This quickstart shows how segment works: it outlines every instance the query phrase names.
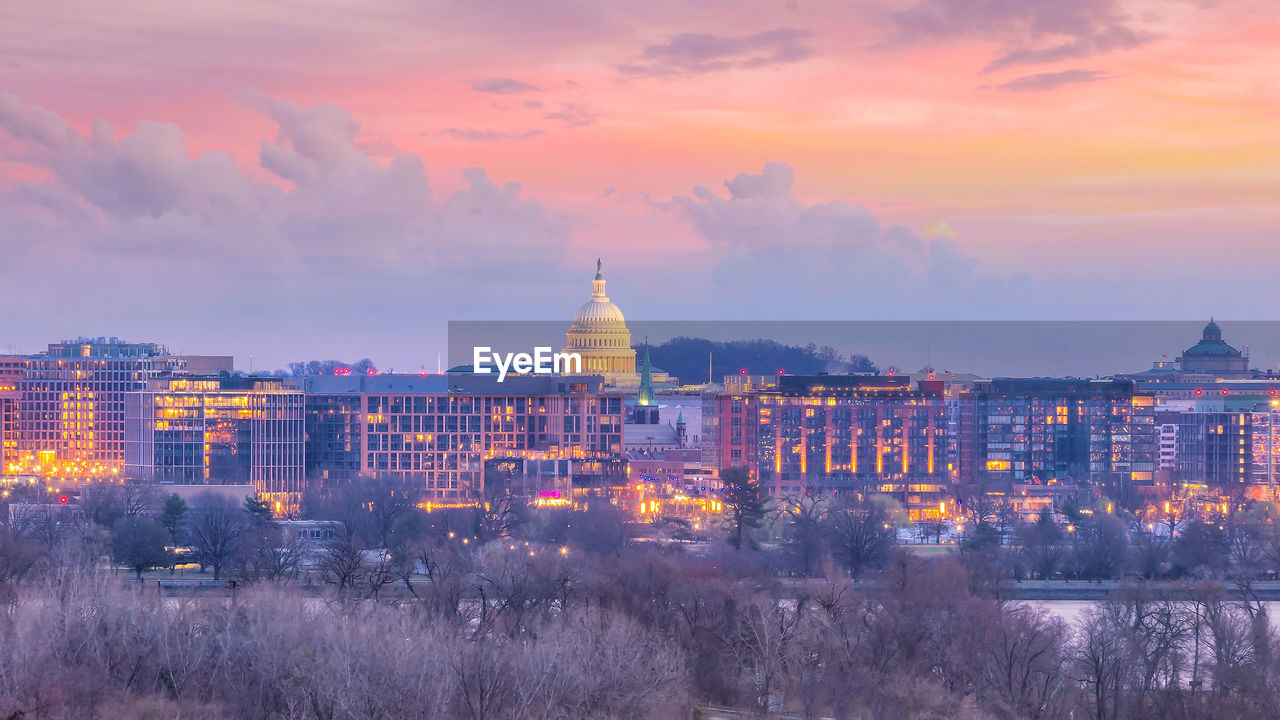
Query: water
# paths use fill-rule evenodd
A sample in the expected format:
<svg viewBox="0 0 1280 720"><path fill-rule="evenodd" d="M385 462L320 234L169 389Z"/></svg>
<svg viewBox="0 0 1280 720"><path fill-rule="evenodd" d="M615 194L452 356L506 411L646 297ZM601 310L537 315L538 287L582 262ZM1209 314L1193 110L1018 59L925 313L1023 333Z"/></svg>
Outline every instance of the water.
<svg viewBox="0 0 1280 720"><path fill-rule="evenodd" d="M1060 618L1070 626L1074 626L1081 617L1086 609L1097 604L1096 601L1084 600L1048 600L1046 601L1022 601L1027 605L1045 609L1051 614Z"/></svg>
<svg viewBox="0 0 1280 720"><path fill-rule="evenodd" d="M1020 601L1027 605L1042 608L1065 621L1070 626L1075 626L1087 608L1094 606L1098 602L1089 600L1050 600L1040 601ZM1268 617L1274 623L1276 618L1280 618L1280 601L1267 601L1262 603L1266 609Z"/></svg>

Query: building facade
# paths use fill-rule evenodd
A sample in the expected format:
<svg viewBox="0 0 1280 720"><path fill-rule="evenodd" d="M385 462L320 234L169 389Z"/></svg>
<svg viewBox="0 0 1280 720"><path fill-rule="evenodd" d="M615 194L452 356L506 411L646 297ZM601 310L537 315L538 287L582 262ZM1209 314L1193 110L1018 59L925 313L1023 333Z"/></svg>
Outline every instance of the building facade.
<svg viewBox="0 0 1280 720"><path fill-rule="evenodd" d="M946 410L940 382L920 382L913 386L909 379L879 376L781 376L776 387L758 394L757 464L759 479L777 496L796 496L800 494L878 492L895 496L915 519L930 513L947 497L948 485L945 468L946 446Z"/></svg>
<svg viewBox="0 0 1280 720"><path fill-rule="evenodd" d="M1145 486L1153 482L1159 446L1155 422L1155 397L1137 391L1134 381L1028 378L1000 378L978 383L961 398L958 442L959 482L996 484L1064 482L1070 480Z"/></svg>
<svg viewBox="0 0 1280 720"><path fill-rule="evenodd" d="M148 380L145 389L125 394L125 475L131 479L182 485L253 485L255 491L273 503L295 508L304 488L304 399L301 391L285 387L283 380L274 378L215 376L174 376Z"/></svg>
<svg viewBox="0 0 1280 720"><path fill-rule="evenodd" d="M0 356L0 473L18 472L17 455L18 411L20 395L19 386L26 373L26 358L11 356Z"/></svg>
<svg viewBox="0 0 1280 720"><path fill-rule="evenodd" d="M340 479L358 477L390 479L408 485L429 502L451 503L475 501L484 495L486 472L500 466L504 480L546 467L577 482L623 482L622 444L623 398L620 393L602 391L599 377L509 376L500 384L493 375L452 374L445 376L390 375L306 378L307 473L310 477Z"/></svg>
<svg viewBox="0 0 1280 720"><path fill-rule="evenodd" d="M124 477L125 394L145 389L148 380L182 367L181 360L170 356L162 346L151 343L127 343L114 338L79 339L49 346L45 353L28 358L25 376L18 383L19 395L16 455L8 470L12 473L41 475L71 480L115 479Z"/></svg>
<svg viewBox="0 0 1280 720"><path fill-rule="evenodd" d="M1251 481L1253 470L1253 431L1252 414L1248 412L1211 411L1207 412L1186 412L1181 414L1178 431L1178 478L1183 484L1201 485L1219 489L1241 488Z"/></svg>
<svg viewBox="0 0 1280 720"><path fill-rule="evenodd" d="M757 468L756 448L758 392L777 386L777 375L744 375L725 376L722 388L709 390L702 395L701 430L702 464L708 470L716 472L732 467Z"/></svg>
<svg viewBox="0 0 1280 720"><path fill-rule="evenodd" d="M726 391L706 396L703 407L703 462L720 471L730 467L747 467L775 497L876 492L892 495L904 505L913 519L936 515L949 490L946 468L947 428L946 406L941 383L927 381L915 383L905 377L845 375L787 376L726 381Z"/></svg>

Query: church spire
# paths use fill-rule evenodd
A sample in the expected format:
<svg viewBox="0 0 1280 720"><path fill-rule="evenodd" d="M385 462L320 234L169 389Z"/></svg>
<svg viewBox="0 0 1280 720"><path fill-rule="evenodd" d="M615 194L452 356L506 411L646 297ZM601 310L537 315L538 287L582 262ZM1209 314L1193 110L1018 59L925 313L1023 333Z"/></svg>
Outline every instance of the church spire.
<svg viewBox="0 0 1280 720"><path fill-rule="evenodd" d="M642 358L640 384L637 399L637 404L641 406L650 406L655 404L655 399L652 382L651 364L650 360L649 347L646 336L644 348L644 353Z"/></svg>

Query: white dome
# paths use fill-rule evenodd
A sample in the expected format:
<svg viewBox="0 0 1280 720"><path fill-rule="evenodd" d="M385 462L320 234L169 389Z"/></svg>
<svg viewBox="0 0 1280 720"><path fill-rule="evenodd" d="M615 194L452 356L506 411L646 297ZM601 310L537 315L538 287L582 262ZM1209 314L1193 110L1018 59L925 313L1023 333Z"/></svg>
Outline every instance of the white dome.
<svg viewBox="0 0 1280 720"><path fill-rule="evenodd" d="M581 306L574 315L573 324L573 330L587 330L599 327L607 327L626 323L623 314L619 307L607 299L599 299L593 298Z"/></svg>

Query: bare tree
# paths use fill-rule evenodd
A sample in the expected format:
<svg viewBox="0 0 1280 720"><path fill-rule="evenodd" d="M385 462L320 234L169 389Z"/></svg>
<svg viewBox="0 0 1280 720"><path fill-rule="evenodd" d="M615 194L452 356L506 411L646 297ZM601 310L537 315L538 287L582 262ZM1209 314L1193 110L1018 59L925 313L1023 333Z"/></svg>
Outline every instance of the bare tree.
<svg viewBox="0 0 1280 720"><path fill-rule="evenodd" d="M248 529L248 519L242 506L223 496L206 493L194 498L186 518L185 527L187 536L190 540L192 548L202 563L206 563L213 568L215 580L219 580L222 568L233 556L241 545Z"/></svg>
<svg viewBox="0 0 1280 720"><path fill-rule="evenodd" d="M0 589L19 583L36 569L44 556L40 542L13 532L8 526L0 527Z"/></svg>
<svg viewBox="0 0 1280 720"><path fill-rule="evenodd" d="M833 508L827 513L826 524L830 547L834 556L855 578L866 569L882 564L887 560L896 543L896 532L891 523L891 518L880 504L868 501L858 501L841 507Z"/></svg>
<svg viewBox="0 0 1280 720"><path fill-rule="evenodd" d="M310 549L308 541L295 533L286 534L273 525L249 529L246 540L242 543L234 558L237 579L248 582L260 580L278 582L296 578Z"/></svg>
<svg viewBox="0 0 1280 720"><path fill-rule="evenodd" d="M317 568L324 582L335 586L341 596L356 590L365 577L367 570L364 560L364 548L350 532L342 532L332 541L326 544L321 548L317 562Z"/></svg>
<svg viewBox="0 0 1280 720"><path fill-rule="evenodd" d="M453 542L425 543L417 549L416 560L422 567L427 579L426 599L429 605L438 615L451 618L459 616L464 594L472 584L474 564L471 556L459 538Z"/></svg>
<svg viewBox="0 0 1280 720"><path fill-rule="evenodd" d="M1123 637L1118 634L1102 608L1091 608L1083 615L1077 631L1073 677L1082 685L1090 701L1084 708L1094 720L1116 720L1121 717L1121 698L1123 687L1123 677L1129 661Z"/></svg>
<svg viewBox="0 0 1280 720"><path fill-rule="evenodd" d="M783 535L786 550L793 567L804 575L811 575L816 569L823 553L823 524L825 520L827 503L824 499L806 496L795 498L788 498L779 503L777 519L783 522Z"/></svg>
<svg viewBox="0 0 1280 720"><path fill-rule="evenodd" d="M739 667L745 674L757 710L766 713L780 708L780 696L785 690L792 673L798 669L799 655L795 644L808 608L807 599L802 597L793 602L782 603L770 598L756 598L741 607L738 618L738 630L736 640L732 645Z"/></svg>
<svg viewBox="0 0 1280 720"><path fill-rule="evenodd" d="M459 691L456 704L458 716L476 720L486 720L509 717L513 685L508 653L491 645L491 641L481 640L470 646L465 646L447 662L456 675Z"/></svg>
<svg viewBox="0 0 1280 720"><path fill-rule="evenodd" d="M987 634L988 641L979 646L983 656L981 665L986 683L998 699L1014 711L1018 717L1033 718L1060 717L1066 682L1066 659L1063 655L1065 632L1062 622L1043 611L1024 606L1013 606L1003 610L1000 619Z"/></svg>

